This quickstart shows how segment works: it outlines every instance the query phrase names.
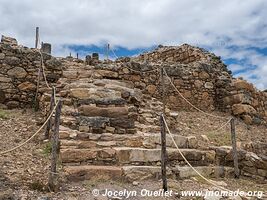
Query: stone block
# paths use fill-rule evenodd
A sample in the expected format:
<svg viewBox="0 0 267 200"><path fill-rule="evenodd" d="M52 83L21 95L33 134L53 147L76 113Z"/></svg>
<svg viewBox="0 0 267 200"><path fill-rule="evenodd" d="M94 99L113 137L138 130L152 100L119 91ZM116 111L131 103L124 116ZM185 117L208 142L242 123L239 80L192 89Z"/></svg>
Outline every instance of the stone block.
<svg viewBox="0 0 267 200"><path fill-rule="evenodd" d="M100 107L85 105L83 105L79 107L79 111L82 115L94 117L94 116L109 117L111 118L124 117L128 115L128 108L126 107Z"/></svg>
<svg viewBox="0 0 267 200"><path fill-rule="evenodd" d="M27 81L28 82L24 82L18 85L19 90L26 92L31 92L36 90L36 88L35 84L31 83Z"/></svg>
<svg viewBox="0 0 267 200"><path fill-rule="evenodd" d="M16 78L25 78L27 74L27 73L23 68L19 67L15 67L11 69L6 73L10 76Z"/></svg>
<svg viewBox="0 0 267 200"><path fill-rule="evenodd" d="M256 110L250 105L244 104L235 104L232 106L232 110L234 115L249 114L256 114Z"/></svg>

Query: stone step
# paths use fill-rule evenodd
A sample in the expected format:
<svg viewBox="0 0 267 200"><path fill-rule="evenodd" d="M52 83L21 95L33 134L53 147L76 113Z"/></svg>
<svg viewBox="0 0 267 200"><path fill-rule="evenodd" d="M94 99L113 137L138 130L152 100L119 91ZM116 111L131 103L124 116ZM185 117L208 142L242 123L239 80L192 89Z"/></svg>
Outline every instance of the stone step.
<svg viewBox="0 0 267 200"><path fill-rule="evenodd" d="M155 180L159 180L161 177L161 167L157 166L108 166L86 165L82 165L80 166L66 166L64 167L64 171L65 175L69 181L74 181L95 180L99 179L103 180L117 180L126 181L130 182L138 180L139 181L151 179ZM171 168L167 168L167 176L172 178L175 176L174 175L170 169Z"/></svg>
<svg viewBox="0 0 267 200"><path fill-rule="evenodd" d="M132 164L137 165L144 164L149 165L158 164L161 160L161 149L147 149L143 148L121 147L116 147L112 148L93 148L75 149L71 148L67 149L61 149L61 158L63 163L91 163L98 164L96 163L117 164ZM192 165L206 165L214 162L215 158L215 152L211 150L209 151L204 151L193 149L181 149L181 151L187 159L188 161L192 162ZM172 148L167 148L168 156L168 161L171 163L182 162L182 164L184 160L177 150Z"/></svg>
<svg viewBox="0 0 267 200"><path fill-rule="evenodd" d="M128 147L139 147L152 149L161 147L161 138L160 133L148 133L138 132L135 134L122 134L106 133L100 134L86 133L64 127L61 126L59 134L61 141L61 148L69 148L70 145L73 148L82 148L79 146L83 146L87 142L91 142L92 147L107 145L114 147L116 146L119 147L123 146ZM194 149L198 148L198 142L195 136L189 136L187 137L179 135L173 135L174 139L179 148L190 148ZM166 143L167 147L175 147L170 135L166 135Z"/></svg>
<svg viewBox="0 0 267 200"><path fill-rule="evenodd" d="M127 166L119 166L85 165L79 166L64 166L64 173L68 181L72 181L97 180L117 180L131 182L135 181L152 180L161 180L161 166L145 166L147 165L139 166L135 166L131 165ZM222 177L233 178L234 176L234 169L230 167L218 166L196 166L195 169L202 175L207 178L224 178ZM179 180L180 179L188 179L192 177L200 177L188 166L178 166L174 167L167 167L167 177L170 178Z"/></svg>
<svg viewBox="0 0 267 200"><path fill-rule="evenodd" d="M161 161L161 149L152 149L138 148L120 147L113 148L116 152L116 159L118 163L128 164L135 163L156 163ZM211 163L213 163L215 159L215 152L211 150L209 151L203 151L195 149L180 149L188 161L191 161L194 166L196 164L201 165L205 165ZM179 162L184 160L180 154L179 153L177 149L173 148L167 148L168 160L170 162L177 161Z"/></svg>
<svg viewBox="0 0 267 200"><path fill-rule="evenodd" d="M73 182L77 181L92 180L122 180L123 174L123 172L122 167L112 166L99 166L89 165L85 165L83 166L65 166L64 169L64 173L66 177L69 181L73 181Z"/></svg>
<svg viewBox="0 0 267 200"><path fill-rule="evenodd" d="M223 178L225 177L230 178L234 178L234 168L230 167L222 166L195 166L194 168L202 175L207 178ZM199 176L191 167L187 166L177 166L171 169L176 174L177 178L182 179L187 179L193 177L199 177Z"/></svg>

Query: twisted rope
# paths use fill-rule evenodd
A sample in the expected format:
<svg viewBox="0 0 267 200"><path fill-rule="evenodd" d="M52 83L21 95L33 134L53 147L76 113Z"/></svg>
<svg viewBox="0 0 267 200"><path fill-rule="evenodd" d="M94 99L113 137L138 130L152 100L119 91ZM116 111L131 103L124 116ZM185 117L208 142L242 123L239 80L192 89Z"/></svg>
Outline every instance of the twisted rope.
<svg viewBox="0 0 267 200"><path fill-rule="evenodd" d="M216 115L211 114L204 111L200 109L194 105L187 99L184 97L174 84L170 77L168 75L164 67L163 70L163 71L171 84L175 90L182 98L183 99L191 106L200 112L208 116L222 119L228 119L228 117L224 117Z"/></svg>
<svg viewBox="0 0 267 200"><path fill-rule="evenodd" d="M192 166L181 151L173 137L173 136L169 128L164 115L162 115L164 123L169 134L173 142L179 153L185 161L193 171L203 179L209 183L217 188L222 189L220 190L225 190L230 192L231 191L223 187L218 185L211 180L205 177Z"/></svg>

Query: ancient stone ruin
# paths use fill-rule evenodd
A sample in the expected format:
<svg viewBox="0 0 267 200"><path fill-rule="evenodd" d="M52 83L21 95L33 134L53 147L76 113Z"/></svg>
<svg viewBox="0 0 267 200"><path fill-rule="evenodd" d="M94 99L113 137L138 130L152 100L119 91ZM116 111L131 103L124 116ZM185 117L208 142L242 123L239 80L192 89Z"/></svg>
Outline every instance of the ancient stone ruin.
<svg viewBox="0 0 267 200"><path fill-rule="evenodd" d="M40 108L46 115L49 111L49 104L52 90L47 87L43 75L51 86L55 86L57 97L63 99L63 114L60 128L61 150L61 157L67 177L71 180L84 180L101 173L112 178L124 178L131 181L139 179L146 179L160 176L160 136L159 115L162 111L162 104L160 80L160 68L164 68L174 84L185 98L195 106L208 112L215 111L224 111L242 119L248 124L267 124L267 93L256 89L253 85L241 79L234 78L219 57L202 49L185 44L181 46L160 46L153 51L130 58L126 57L111 61L102 61L95 55L87 56L85 61L74 58L56 58L48 53L42 53L45 71L41 76L40 85L36 96L39 69L41 65L41 55L39 50L18 45L15 39L3 36L0 45L0 99L1 107L14 108L31 107L37 97ZM231 175L233 171L231 167L232 163L231 149L224 147L214 147L206 150L198 149L198 142L194 136L187 137L176 134L175 139L187 159L202 172L219 177ZM240 150L239 154L240 166L243 173L259 177L267 177L267 160L258 155L263 153L254 144L253 149ZM187 168L182 166L184 162L180 155L174 147L169 137L167 137L168 157L170 165L167 175L185 178L191 175ZM177 111L184 110L193 111L192 106L178 95L165 76L166 98L168 120L176 120L174 116L168 115L170 110ZM207 169L206 166L214 166ZM176 167L178 162L180 167Z"/></svg>

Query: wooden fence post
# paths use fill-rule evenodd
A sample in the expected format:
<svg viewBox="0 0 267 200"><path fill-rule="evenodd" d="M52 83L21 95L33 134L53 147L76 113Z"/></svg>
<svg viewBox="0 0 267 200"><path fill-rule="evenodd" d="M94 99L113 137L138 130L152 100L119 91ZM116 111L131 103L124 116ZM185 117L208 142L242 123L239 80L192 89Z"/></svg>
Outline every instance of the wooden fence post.
<svg viewBox="0 0 267 200"><path fill-rule="evenodd" d="M165 68L161 67L161 74L160 72L161 76L161 85L162 89L161 93L162 91L162 95L163 109L163 115L165 116L166 103L165 94L165 90L164 75L164 69Z"/></svg>
<svg viewBox="0 0 267 200"><path fill-rule="evenodd" d="M231 134L232 148L233 156L234 166L235 178L239 178L239 174L238 159L237 149L236 142L236 138L235 125L235 121L233 117L231 120Z"/></svg>
<svg viewBox="0 0 267 200"><path fill-rule="evenodd" d="M55 87L52 87L52 92L50 102L50 112L48 113L51 113L55 105L55 97L56 99L55 94ZM52 118L50 118L47 123L45 134L45 139L49 139L50 132L52 124Z"/></svg>
<svg viewBox="0 0 267 200"><path fill-rule="evenodd" d="M35 40L35 48L38 48L39 38L39 27L36 27L36 31Z"/></svg>
<svg viewBox="0 0 267 200"><path fill-rule="evenodd" d="M163 189L165 191L167 191L167 183L166 166L167 157L166 144L166 129L165 124L163 118L163 114L161 114L160 117L161 133L161 169L162 173Z"/></svg>
<svg viewBox="0 0 267 200"><path fill-rule="evenodd" d="M57 181L58 177L57 172L57 163L59 151L59 133L60 119L62 104L61 100L60 99L56 109L55 120L54 130L51 138L52 146L51 165L51 170L49 176L48 187L49 185L50 190L54 191L57 190Z"/></svg>

